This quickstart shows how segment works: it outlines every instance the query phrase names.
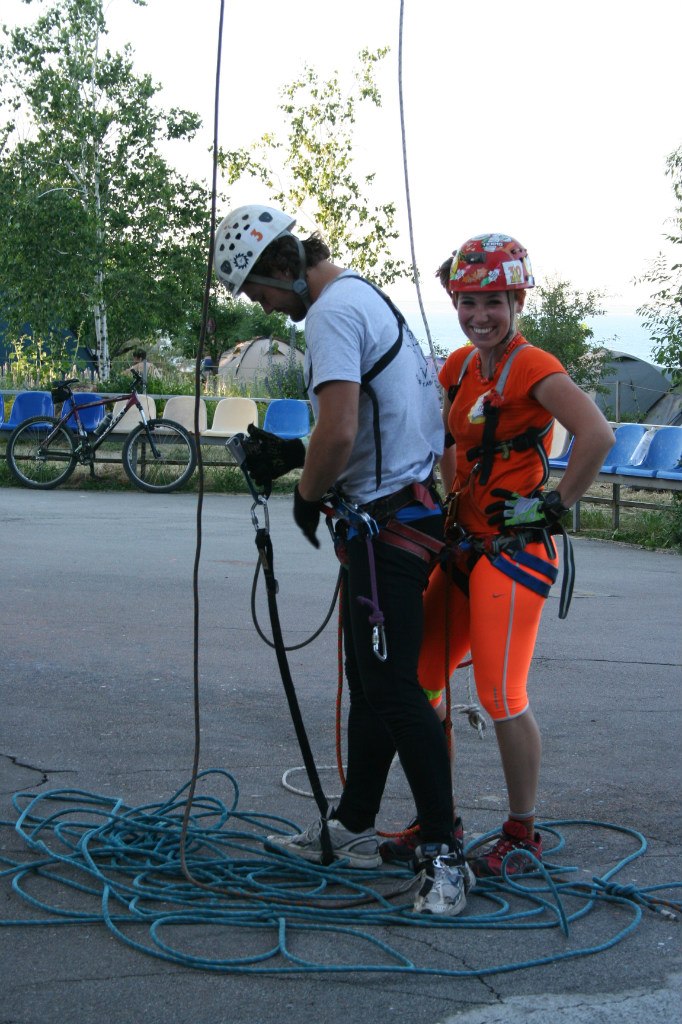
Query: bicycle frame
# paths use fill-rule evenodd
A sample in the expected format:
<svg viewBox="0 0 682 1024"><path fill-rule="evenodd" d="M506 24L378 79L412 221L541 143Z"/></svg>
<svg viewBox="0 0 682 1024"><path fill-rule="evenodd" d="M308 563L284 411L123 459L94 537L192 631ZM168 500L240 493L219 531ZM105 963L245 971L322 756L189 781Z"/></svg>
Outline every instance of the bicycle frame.
<svg viewBox="0 0 682 1024"><path fill-rule="evenodd" d="M145 428L149 421L137 392L134 388L131 392L78 405L74 404L71 410L61 417L46 439L49 442L59 428L66 426L71 417L75 417L80 443L75 450L77 456L93 455L110 434L115 431L116 426L130 409L137 408ZM81 410L88 408L105 407L119 401L126 401L126 405L116 416L102 433L91 438L83 425L79 414ZM148 432L148 439L155 457L159 458L159 453L153 438Z"/></svg>
<svg viewBox="0 0 682 1024"><path fill-rule="evenodd" d="M55 416L31 416L15 427L7 443L7 461L11 474L24 486L49 490L68 480L78 466L89 466L91 477L95 477L96 454L106 439L115 437L116 446L122 446L117 459L109 453L102 456L104 462L120 461L127 476L134 485L152 493L170 492L180 487L189 480L197 463L196 443L184 426L170 419L162 420L145 407L143 395L138 391L141 382L134 374L131 390L125 393L107 396L74 393L71 386L79 382L75 379L58 381L50 386L54 401L63 403L61 412ZM96 425L97 415L90 417L86 411L112 406L116 408ZM84 400L82 405L74 404L76 398ZM121 424L127 413L130 423Z"/></svg>

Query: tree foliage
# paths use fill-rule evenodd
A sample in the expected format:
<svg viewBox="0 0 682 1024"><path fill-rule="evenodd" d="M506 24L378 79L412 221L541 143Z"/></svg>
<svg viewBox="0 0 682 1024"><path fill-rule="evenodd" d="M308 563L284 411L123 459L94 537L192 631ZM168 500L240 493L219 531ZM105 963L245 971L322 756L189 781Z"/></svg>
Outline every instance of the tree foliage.
<svg viewBox="0 0 682 1024"><path fill-rule="evenodd" d="M656 287L650 301L638 308L637 312L653 343L653 353L655 361L669 372L676 384L682 382L682 255L671 263L663 254L659 254L650 264L648 270L639 280ZM676 204L672 231L664 236L680 253L682 244L682 146L668 156L666 173L671 177Z"/></svg>
<svg viewBox="0 0 682 1024"><path fill-rule="evenodd" d="M374 183L375 173L365 174L358 184L354 166L354 129L358 114L358 105L366 101L380 108L381 98L374 76L375 66L389 51L385 48L373 52L362 50L352 90L344 93L336 72L327 82L321 82L317 72L306 63L300 76L281 90L282 101L279 107L288 126L286 141L271 133L266 133L248 149L220 152L219 159L231 185L247 174L257 178L268 190L273 204L293 212L304 208L324 236L332 252L332 258L355 269L379 285L385 285L411 273L406 264L392 255L392 246L399 234L395 227L396 206L391 201L374 206L367 195Z"/></svg>
<svg viewBox="0 0 682 1024"><path fill-rule="evenodd" d="M0 309L15 331L29 321L34 332L46 334L55 323L75 330L99 354L102 376L108 376L109 355L125 350L136 339L152 339L162 333L174 334L184 327L195 308L201 307L209 204L206 185L182 178L160 154L160 146L169 140L190 141L201 124L197 115L184 110L161 111L153 101L160 88L148 75L135 75L129 45L119 54L104 48L106 29L102 0L58 0L26 28L3 29L7 43L0 47L0 82L4 120L0 119L0 215L4 227L0 237Z"/></svg>
<svg viewBox="0 0 682 1024"><path fill-rule="evenodd" d="M527 300L518 324L519 330L529 342L555 355L578 385L588 391L603 390L600 384L609 355L602 347L591 344L594 332L585 322L585 318L602 315L604 311L600 308L601 292L593 290L582 294L567 281L556 279L527 293Z"/></svg>

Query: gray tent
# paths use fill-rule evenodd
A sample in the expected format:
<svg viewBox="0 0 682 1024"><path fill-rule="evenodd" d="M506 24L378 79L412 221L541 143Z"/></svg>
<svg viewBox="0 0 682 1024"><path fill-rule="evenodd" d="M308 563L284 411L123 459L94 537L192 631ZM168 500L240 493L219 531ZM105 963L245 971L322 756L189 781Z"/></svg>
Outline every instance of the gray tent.
<svg viewBox="0 0 682 1024"><path fill-rule="evenodd" d="M682 387L678 386L658 401L652 406L647 415L645 422L653 424L666 425L682 425Z"/></svg>
<svg viewBox="0 0 682 1024"><path fill-rule="evenodd" d="M232 378L238 381L252 382L255 378L264 379L273 366L286 367L292 358L303 368L304 357L302 353L296 349L292 350L286 342L265 337L259 337L240 343L222 355L219 362L218 375L223 378Z"/></svg>
<svg viewBox="0 0 682 1024"><path fill-rule="evenodd" d="M610 359L602 382L608 389L606 393L595 395L595 401L610 420L624 419L634 419L644 422L665 424L679 422L674 416L680 414L680 396L670 396L671 382L662 370L635 356L610 349ZM672 397L677 397L677 403L670 401Z"/></svg>

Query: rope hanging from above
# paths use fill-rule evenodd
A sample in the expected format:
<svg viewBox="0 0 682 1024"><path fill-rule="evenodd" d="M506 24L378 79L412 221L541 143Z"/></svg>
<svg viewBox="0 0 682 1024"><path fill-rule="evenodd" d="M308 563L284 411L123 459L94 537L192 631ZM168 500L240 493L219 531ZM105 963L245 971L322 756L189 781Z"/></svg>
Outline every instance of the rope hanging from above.
<svg viewBox="0 0 682 1024"><path fill-rule="evenodd" d="M415 252L412 215L408 168L403 93L403 38L404 16L404 0L401 0L400 7L399 32L399 100L403 164L410 245L412 267L420 312L425 329L430 353L435 368L437 364L437 358L428 323L423 303Z"/></svg>

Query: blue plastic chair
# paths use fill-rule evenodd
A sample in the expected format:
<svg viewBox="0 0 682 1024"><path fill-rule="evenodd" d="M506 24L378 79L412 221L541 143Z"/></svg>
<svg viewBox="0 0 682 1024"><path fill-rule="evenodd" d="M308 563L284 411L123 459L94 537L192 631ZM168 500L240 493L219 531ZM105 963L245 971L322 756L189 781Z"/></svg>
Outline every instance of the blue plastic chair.
<svg viewBox="0 0 682 1024"><path fill-rule="evenodd" d="M678 466L677 468L662 470L656 472L656 479L682 480L682 466Z"/></svg>
<svg viewBox="0 0 682 1024"><path fill-rule="evenodd" d="M302 438L307 436L310 432L310 420L308 403L299 399L276 399L271 401L267 407L262 428L284 439Z"/></svg>
<svg viewBox="0 0 682 1024"><path fill-rule="evenodd" d="M7 432L12 431L20 423L31 417L41 415L54 417L54 404L51 393L47 391L27 391L16 394L7 422L0 423L0 430Z"/></svg>
<svg viewBox="0 0 682 1024"><path fill-rule="evenodd" d="M549 466L552 468L566 468L574 443L574 437L571 438L567 448L563 454L554 458L549 459Z"/></svg>
<svg viewBox="0 0 682 1024"><path fill-rule="evenodd" d="M664 478L669 473L674 473L679 470L682 457L682 426L666 426L660 428L654 435L646 455L642 463L636 466L625 465L617 467L616 472L621 475L633 477L654 478Z"/></svg>
<svg viewBox="0 0 682 1024"><path fill-rule="evenodd" d="M86 431L90 432L94 431L105 415L105 407L100 405L93 408L87 408L79 411L81 421ZM66 415L75 405L82 406L96 401L102 398L102 395L86 392L73 393L73 399L68 399L63 403L62 410L62 415ZM75 417L71 415L66 424L71 429L75 431L77 428Z"/></svg>
<svg viewBox="0 0 682 1024"><path fill-rule="evenodd" d="M630 465L633 454L642 438L648 429L644 424L626 423L618 426L615 431L615 443L606 456L599 472L604 473L615 473L619 466Z"/></svg>

